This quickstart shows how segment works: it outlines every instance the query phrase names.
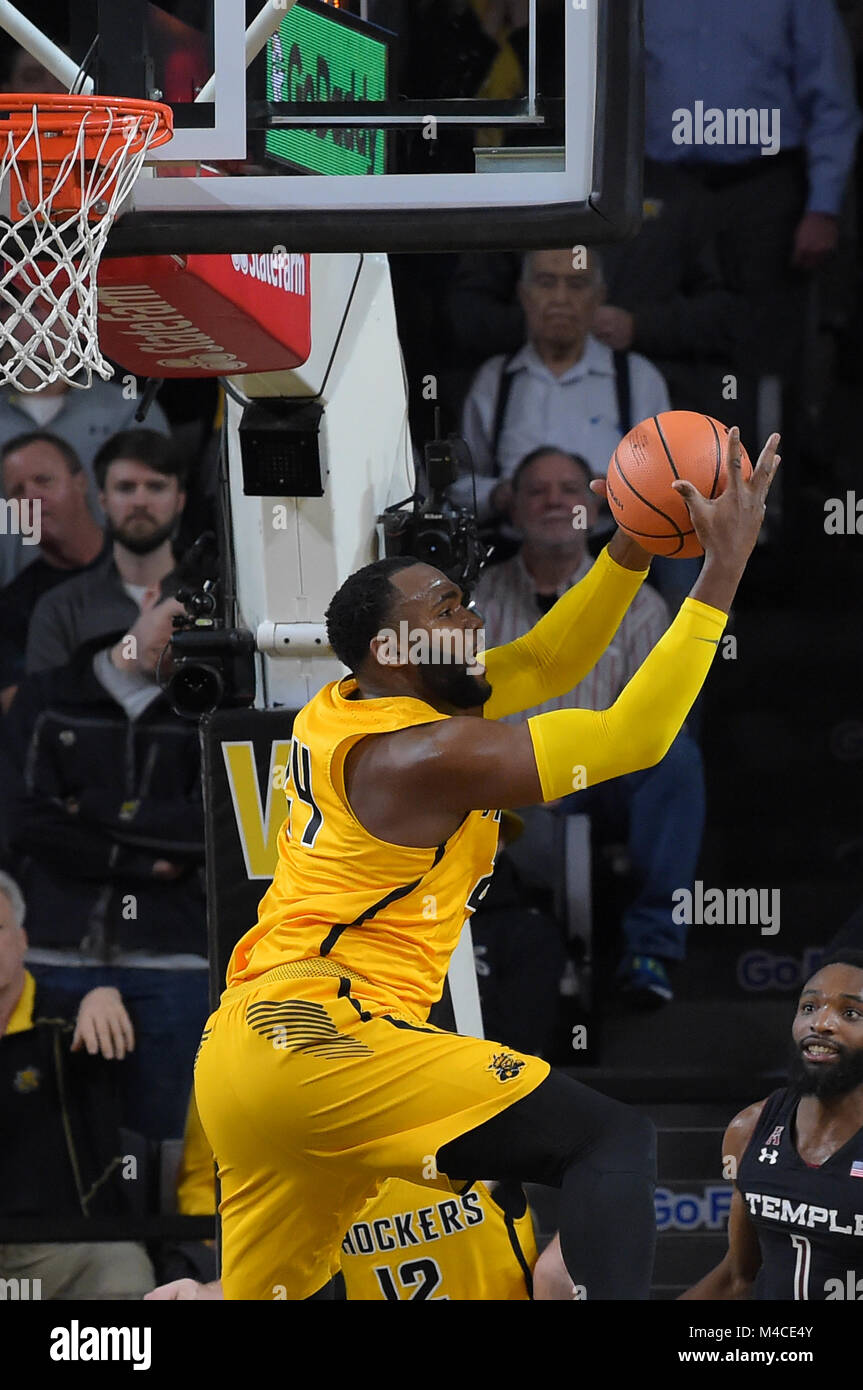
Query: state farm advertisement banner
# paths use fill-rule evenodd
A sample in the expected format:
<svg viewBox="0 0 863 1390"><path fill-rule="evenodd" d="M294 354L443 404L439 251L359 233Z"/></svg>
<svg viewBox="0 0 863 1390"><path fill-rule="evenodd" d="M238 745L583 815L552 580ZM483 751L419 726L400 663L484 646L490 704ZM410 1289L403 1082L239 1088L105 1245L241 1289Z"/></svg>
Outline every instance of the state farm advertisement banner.
<svg viewBox="0 0 863 1390"><path fill-rule="evenodd" d="M304 363L310 352L310 298L309 255L279 252L257 255L205 255L138 257L103 261L98 274L99 336L102 352L135 374L160 377L199 377L286 370Z"/></svg>

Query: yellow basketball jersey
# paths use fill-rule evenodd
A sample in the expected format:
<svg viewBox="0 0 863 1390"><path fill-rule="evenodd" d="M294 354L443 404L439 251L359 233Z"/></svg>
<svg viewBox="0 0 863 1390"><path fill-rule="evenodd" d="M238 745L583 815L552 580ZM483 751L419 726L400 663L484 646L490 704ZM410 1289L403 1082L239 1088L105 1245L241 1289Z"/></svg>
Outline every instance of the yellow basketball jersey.
<svg viewBox="0 0 863 1390"><path fill-rule="evenodd" d="M470 811L450 838L436 848L409 848L383 842L365 830L349 807L344 788L344 762L349 751L361 738L447 718L422 700L410 697L359 699L353 677L326 685L297 715L285 784L289 812L278 837L278 861L273 882L260 904L257 924L239 941L228 963L228 988L291 962L319 962L320 969L360 980L355 992L365 1001L423 1020L440 996L446 971L465 919L475 910L489 884L498 835L499 811Z"/></svg>
<svg viewBox="0 0 863 1390"><path fill-rule="evenodd" d="M509 1217L481 1182L464 1194L447 1197L416 1184L398 1179L387 1181L351 1225L342 1244L342 1269L349 1301L452 1299L462 1301L528 1300L532 1270L538 1254L529 1209L520 1217Z"/></svg>

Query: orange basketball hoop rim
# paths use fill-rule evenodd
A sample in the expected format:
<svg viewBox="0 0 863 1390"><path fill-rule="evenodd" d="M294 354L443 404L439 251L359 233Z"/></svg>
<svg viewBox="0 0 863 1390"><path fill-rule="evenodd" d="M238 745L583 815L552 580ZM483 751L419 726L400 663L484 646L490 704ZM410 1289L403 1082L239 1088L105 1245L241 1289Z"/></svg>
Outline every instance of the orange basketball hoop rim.
<svg viewBox="0 0 863 1390"><path fill-rule="evenodd" d="M8 216L0 211L0 382L28 393L60 380L76 387L88 388L94 372L107 380L113 373L98 347L97 272L110 229L139 176L149 149L170 139L174 129L169 107L137 99L41 94L0 95L0 185L8 201Z"/></svg>
<svg viewBox="0 0 863 1390"><path fill-rule="evenodd" d="M170 140L173 134L173 113L168 105L140 99L38 93L0 95L0 149L6 150L6 164L13 176L10 197L10 220L29 213L48 218L55 212L84 212L88 218L98 219L103 215L118 176L129 161Z"/></svg>

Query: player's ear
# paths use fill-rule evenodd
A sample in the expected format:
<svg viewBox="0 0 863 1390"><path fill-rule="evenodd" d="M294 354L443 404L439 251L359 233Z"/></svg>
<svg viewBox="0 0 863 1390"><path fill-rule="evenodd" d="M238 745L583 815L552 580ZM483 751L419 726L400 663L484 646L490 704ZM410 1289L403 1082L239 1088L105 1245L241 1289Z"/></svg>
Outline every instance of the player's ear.
<svg viewBox="0 0 863 1390"><path fill-rule="evenodd" d="M379 666L390 667L404 665L400 649L399 638L399 633L391 628L383 628L370 640L369 649L372 661Z"/></svg>

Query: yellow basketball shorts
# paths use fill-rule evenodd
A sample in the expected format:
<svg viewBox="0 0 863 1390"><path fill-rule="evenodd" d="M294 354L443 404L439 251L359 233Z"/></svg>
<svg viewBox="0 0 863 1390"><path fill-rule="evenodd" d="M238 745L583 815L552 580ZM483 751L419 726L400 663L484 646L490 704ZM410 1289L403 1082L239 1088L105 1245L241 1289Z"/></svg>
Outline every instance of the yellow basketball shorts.
<svg viewBox="0 0 863 1390"><path fill-rule="evenodd" d="M383 1179L394 1176L452 1191L452 1184L436 1170L437 1150L529 1094L549 1074L549 1064L492 1042L450 1033L363 1005L357 978L284 978L285 966L227 992L205 1027L196 1063L195 1090L202 1124L217 1161L221 1186L222 1282L227 1300L305 1299L321 1288L339 1270L341 1241L352 1222ZM457 1174L453 1179L474 1179L495 1174Z"/></svg>

